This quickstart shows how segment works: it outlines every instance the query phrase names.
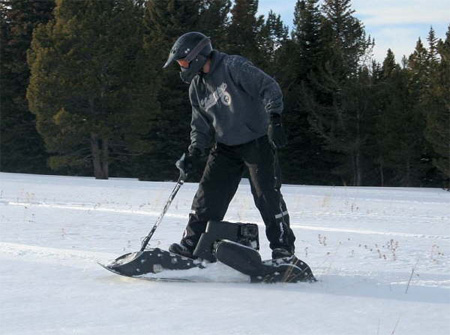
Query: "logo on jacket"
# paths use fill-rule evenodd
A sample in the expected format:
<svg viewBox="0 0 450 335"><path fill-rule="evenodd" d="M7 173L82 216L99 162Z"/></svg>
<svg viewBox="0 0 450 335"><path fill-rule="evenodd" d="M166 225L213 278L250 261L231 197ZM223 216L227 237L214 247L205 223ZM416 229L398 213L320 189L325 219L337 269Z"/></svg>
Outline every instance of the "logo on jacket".
<svg viewBox="0 0 450 335"><path fill-rule="evenodd" d="M226 91L227 85L226 83L222 83L216 90L207 97L203 99L200 100L200 104L201 106L205 111L209 109L215 105L220 101L224 106L230 106L231 102L231 95Z"/></svg>

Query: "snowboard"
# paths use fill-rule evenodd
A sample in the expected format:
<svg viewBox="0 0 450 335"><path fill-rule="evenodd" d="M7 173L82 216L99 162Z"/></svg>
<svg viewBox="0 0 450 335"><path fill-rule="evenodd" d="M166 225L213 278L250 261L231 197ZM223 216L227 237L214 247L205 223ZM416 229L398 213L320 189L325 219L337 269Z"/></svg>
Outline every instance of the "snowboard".
<svg viewBox="0 0 450 335"><path fill-rule="evenodd" d="M313 282L317 281L313 274L311 269L306 263L294 256L272 260L262 261L261 257L257 250L232 241L223 240L216 245L215 254L218 260L236 270L249 276L252 283L269 283L284 282L288 283L305 282Z"/></svg>
<svg viewBox="0 0 450 335"><path fill-rule="evenodd" d="M175 277L177 278L171 277L151 277L143 275L132 275L134 276L126 275L124 274L116 271L112 268L107 265L98 262L99 265L105 269L115 274L130 278L145 280L149 281L162 282L195 282L197 281L187 278L181 278Z"/></svg>
<svg viewBox="0 0 450 335"><path fill-rule="evenodd" d="M218 261L250 277L250 283L268 283L285 282L289 283L304 282L314 282L316 280L309 266L304 262L293 256L289 258L282 258L274 260L262 261L261 257L257 250L229 240L223 240L215 244L214 253ZM206 264L200 260L185 257L157 248L123 255L107 265L99 263L102 267L111 272L119 275L151 281L166 282L201 282L201 280L192 279L180 277L159 277L144 276L147 274L158 274L168 270L185 270L193 268L205 269Z"/></svg>

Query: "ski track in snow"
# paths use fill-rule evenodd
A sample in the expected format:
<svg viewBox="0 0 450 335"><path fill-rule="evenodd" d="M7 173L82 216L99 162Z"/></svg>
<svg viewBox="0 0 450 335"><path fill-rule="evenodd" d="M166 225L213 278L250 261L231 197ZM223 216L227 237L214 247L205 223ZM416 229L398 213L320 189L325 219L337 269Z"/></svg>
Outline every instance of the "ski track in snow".
<svg viewBox="0 0 450 335"><path fill-rule="evenodd" d="M38 261L47 259L48 261L58 262L62 260L72 260L81 261L87 264L92 264L93 262L110 260L116 258L116 254L99 252L65 249L46 247L29 245L25 244L11 243L0 242L0 253L2 256L17 257L22 257Z"/></svg>
<svg viewBox="0 0 450 335"><path fill-rule="evenodd" d="M93 211L111 213L116 213L134 215L143 215L147 216L158 217L161 213L141 210L127 209L122 209L103 207L96 205L80 203L81 204L73 204L26 202L20 202L0 200L0 204L13 206L32 207L38 207L56 209L64 209L84 211ZM357 229L345 229L314 226L308 226L297 224L293 221L290 227L303 230L307 230L329 232L352 233L356 234L373 235L395 236L404 237L422 238L441 239L450 239L450 235L411 234L410 233L392 232L384 232L369 230ZM182 219L186 220L188 215L182 214L166 213L166 217ZM345 214L326 213L327 216L339 215L340 216L345 216ZM247 220L246 222L255 223L264 228L264 224L259 222L252 222ZM436 220L441 221L441 218L430 218ZM360 213L361 218L365 216Z"/></svg>
<svg viewBox="0 0 450 335"><path fill-rule="evenodd" d="M286 185L282 191L290 211L292 227L297 237L297 254L311 266L319 282L314 284L250 285L247 277L221 264L211 264L205 269L164 272L161 277L176 278L180 276L200 281L196 283L156 282L117 276L102 269L96 262L106 263L121 255L139 249L141 237L148 232L159 214L174 184L145 182L128 179L97 181L91 178L47 176L0 173L0 279L0 333L9 335L40 334L133 334L144 333L175 335L181 332L190 334L245 335L297 334L316 335L363 335L368 334L445 335L450 333L450 193L434 189L323 187ZM180 237L185 224L196 185L187 183L183 187L152 240L152 245L165 248ZM254 206L248 184L244 181L230 207L226 220L258 223L260 229L261 253L266 259L270 253L259 215Z"/></svg>

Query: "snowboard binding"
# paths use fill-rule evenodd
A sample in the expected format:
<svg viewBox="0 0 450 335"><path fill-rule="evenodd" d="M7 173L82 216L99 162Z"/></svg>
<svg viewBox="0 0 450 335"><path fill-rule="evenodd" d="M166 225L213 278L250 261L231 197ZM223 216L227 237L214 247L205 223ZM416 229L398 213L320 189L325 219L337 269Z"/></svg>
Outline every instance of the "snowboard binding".
<svg viewBox="0 0 450 335"><path fill-rule="evenodd" d="M222 240L229 240L248 247L255 250L259 250L259 242L258 227L256 224L238 223L212 220L208 222L205 232L201 236L193 253L194 257L212 262L216 262L215 247L214 249L216 243Z"/></svg>
<svg viewBox="0 0 450 335"><path fill-rule="evenodd" d="M260 254L256 250L229 240L222 240L216 244L216 256L219 261L250 277L252 283L257 283L262 282L266 283L285 282L289 283L304 282L313 282L317 281L308 265L294 256L272 260L262 261Z"/></svg>

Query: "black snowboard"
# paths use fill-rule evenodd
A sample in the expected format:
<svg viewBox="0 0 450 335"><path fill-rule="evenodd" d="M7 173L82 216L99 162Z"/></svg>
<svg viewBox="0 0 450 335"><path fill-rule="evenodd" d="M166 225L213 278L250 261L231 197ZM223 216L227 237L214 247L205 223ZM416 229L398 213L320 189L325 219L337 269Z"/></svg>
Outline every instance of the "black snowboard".
<svg viewBox="0 0 450 335"><path fill-rule="evenodd" d="M262 261L259 253L254 249L235 242L224 240L217 243L215 250L217 259L223 263L249 276L252 283L298 282L303 281L313 282L316 281L308 265L299 259L289 260L283 259ZM126 254L118 258L111 263L106 265L99 263L104 268L116 274L129 277L134 277L154 281L187 282L196 282L197 280L185 278L166 278L142 276L151 273L155 274L167 270L185 270L193 268L204 268L205 266L201 261L181 256L158 248L154 248L140 252Z"/></svg>
<svg viewBox="0 0 450 335"><path fill-rule="evenodd" d="M174 254L158 248L156 248L124 255L118 258L108 265L100 264L101 266L114 273L130 277L140 276L149 273L158 273L167 270L184 270L197 267L198 268L204 268L202 262L189 258Z"/></svg>
<svg viewBox="0 0 450 335"><path fill-rule="evenodd" d="M173 282L177 283L182 282L198 282L198 280L196 279L177 277L162 277L158 276L156 277L143 275L139 276L131 276L123 274L113 270L113 269L99 262L98 263L99 265L105 269L115 274L130 278L143 280L157 282Z"/></svg>
<svg viewBox="0 0 450 335"><path fill-rule="evenodd" d="M300 282L313 282L317 281L308 265L294 256L287 258L282 258L274 260L262 261L261 257L257 250L228 240L224 240L216 244L216 256L219 261L250 277L252 283L257 283L262 282L266 283L285 282L291 283Z"/></svg>

